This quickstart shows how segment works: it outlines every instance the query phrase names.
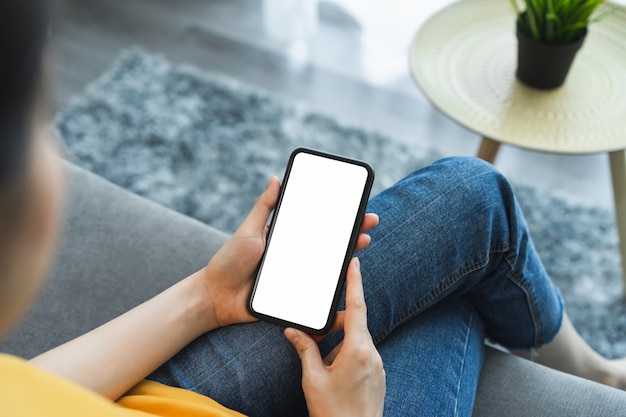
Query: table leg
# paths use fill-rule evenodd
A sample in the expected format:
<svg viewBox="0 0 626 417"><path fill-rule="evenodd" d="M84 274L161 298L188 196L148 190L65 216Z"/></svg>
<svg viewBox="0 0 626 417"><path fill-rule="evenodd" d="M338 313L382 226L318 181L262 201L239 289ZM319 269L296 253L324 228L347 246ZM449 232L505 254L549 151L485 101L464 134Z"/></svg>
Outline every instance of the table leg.
<svg viewBox="0 0 626 417"><path fill-rule="evenodd" d="M481 142L477 155L477 157L482 159L490 163L494 163L498 153L501 143L485 136L483 136Z"/></svg>
<svg viewBox="0 0 626 417"><path fill-rule="evenodd" d="M626 154L624 150L609 152L609 157L614 195L615 209L617 224L618 235L620 244L620 248L622 268L623 288L624 296L626 301Z"/></svg>

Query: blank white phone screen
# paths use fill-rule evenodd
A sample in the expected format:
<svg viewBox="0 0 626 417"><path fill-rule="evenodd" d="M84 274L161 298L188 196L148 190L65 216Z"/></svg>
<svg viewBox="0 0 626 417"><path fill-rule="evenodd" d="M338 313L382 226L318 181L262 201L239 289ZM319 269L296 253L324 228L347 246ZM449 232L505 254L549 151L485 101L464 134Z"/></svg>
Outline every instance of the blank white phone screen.
<svg viewBox="0 0 626 417"><path fill-rule="evenodd" d="M257 283L251 306L256 312L319 330L324 327L328 319L334 296L368 176L368 170L362 166L304 153L297 153L294 160L278 214L274 222L273 229Z"/></svg>

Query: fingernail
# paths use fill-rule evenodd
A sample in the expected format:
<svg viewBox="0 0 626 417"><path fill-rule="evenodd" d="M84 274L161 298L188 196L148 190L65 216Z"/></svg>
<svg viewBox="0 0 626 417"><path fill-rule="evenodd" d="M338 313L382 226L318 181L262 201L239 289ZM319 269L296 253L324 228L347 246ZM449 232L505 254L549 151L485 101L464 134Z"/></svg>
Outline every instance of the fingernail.
<svg viewBox="0 0 626 417"><path fill-rule="evenodd" d="M296 343L299 339L300 336L296 330L292 328L287 328L285 331L285 335L290 342L292 343Z"/></svg>
<svg viewBox="0 0 626 417"><path fill-rule="evenodd" d="M360 269L360 262L358 257L354 257L354 264L359 271Z"/></svg>

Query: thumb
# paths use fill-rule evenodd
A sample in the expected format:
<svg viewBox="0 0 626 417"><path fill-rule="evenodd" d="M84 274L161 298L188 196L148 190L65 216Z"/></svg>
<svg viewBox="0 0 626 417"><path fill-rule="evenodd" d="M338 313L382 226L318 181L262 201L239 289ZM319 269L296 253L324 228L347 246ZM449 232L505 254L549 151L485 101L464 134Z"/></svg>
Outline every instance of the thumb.
<svg viewBox="0 0 626 417"><path fill-rule="evenodd" d="M285 336L296 349L302 363L303 372L315 372L323 369L324 366L319 349L316 342L307 334L292 328L287 328L284 332Z"/></svg>
<svg viewBox="0 0 626 417"><path fill-rule="evenodd" d="M235 234L249 236L253 236L264 232L268 220L277 203L278 195L280 191L280 182L277 177L272 177L269 182L265 190L258 199L245 220Z"/></svg>

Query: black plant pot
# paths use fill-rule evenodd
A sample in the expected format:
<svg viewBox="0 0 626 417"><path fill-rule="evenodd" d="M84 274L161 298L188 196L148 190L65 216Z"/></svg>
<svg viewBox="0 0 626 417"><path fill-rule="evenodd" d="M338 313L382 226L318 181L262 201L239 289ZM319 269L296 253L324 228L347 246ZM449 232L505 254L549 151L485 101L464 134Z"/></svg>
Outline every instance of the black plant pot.
<svg viewBox="0 0 626 417"><path fill-rule="evenodd" d="M578 39L568 43L562 44L554 44L537 41L521 29L518 22L517 27L518 49L518 55L517 78L529 86L541 89L553 89L561 86L564 82L571 66L578 51L581 47L587 34L587 28L584 32Z"/></svg>

